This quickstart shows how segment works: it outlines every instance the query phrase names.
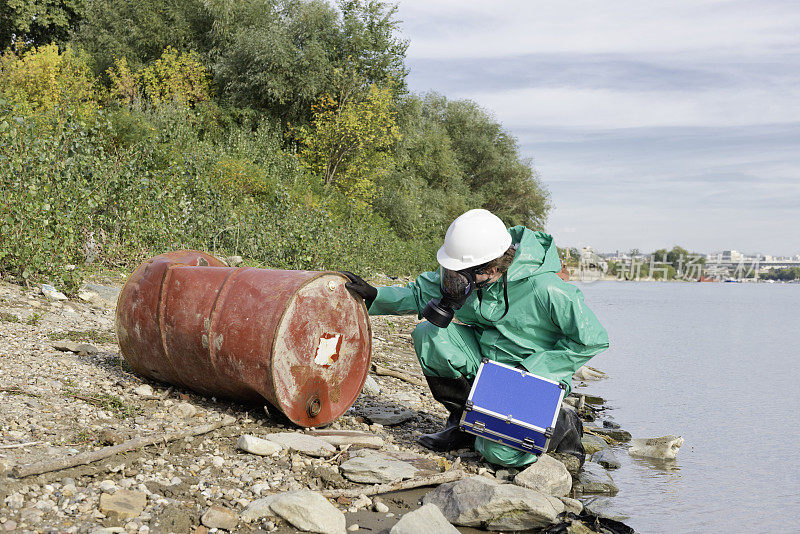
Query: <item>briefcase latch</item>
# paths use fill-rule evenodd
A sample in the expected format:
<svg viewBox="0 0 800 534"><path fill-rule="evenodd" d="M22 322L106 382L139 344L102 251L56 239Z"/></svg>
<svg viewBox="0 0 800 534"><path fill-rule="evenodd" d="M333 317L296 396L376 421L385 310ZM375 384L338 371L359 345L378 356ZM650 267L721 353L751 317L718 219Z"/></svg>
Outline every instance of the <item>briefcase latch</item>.
<svg viewBox="0 0 800 534"><path fill-rule="evenodd" d="M521 444L523 448L527 449L532 450L535 445L534 441L530 438L524 438Z"/></svg>
<svg viewBox="0 0 800 534"><path fill-rule="evenodd" d="M552 427L548 427L545 431L545 437L548 439L552 438L553 432L554 432L554 428Z"/></svg>
<svg viewBox="0 0 800 534"><path fill-rule="evenodd" d="M469 400L467 400L465 404L465 409L466 411L470 411L473 409L474 405L473 401Z"/></svg>
<svg viewBox="0 0 800 534"><path fill-rule="evenodd" d="M481 433L485 431L485 422L481 421L480 421L473 423L473 430L476 432L481 432Z"/></svg>

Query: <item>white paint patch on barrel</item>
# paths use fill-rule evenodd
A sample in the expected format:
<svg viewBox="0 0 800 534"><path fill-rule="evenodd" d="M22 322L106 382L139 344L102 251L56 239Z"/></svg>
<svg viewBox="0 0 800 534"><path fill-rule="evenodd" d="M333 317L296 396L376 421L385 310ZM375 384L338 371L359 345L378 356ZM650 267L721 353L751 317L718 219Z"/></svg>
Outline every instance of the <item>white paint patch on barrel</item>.
<svg viewBox="0 0 800 534"><path fill-rule="evenodd" d="M317 365L328 366L332 365L339 357L339 351L342 335L340 334L330 334L326 333L321 336L316 352L314 361Z"/></svg>

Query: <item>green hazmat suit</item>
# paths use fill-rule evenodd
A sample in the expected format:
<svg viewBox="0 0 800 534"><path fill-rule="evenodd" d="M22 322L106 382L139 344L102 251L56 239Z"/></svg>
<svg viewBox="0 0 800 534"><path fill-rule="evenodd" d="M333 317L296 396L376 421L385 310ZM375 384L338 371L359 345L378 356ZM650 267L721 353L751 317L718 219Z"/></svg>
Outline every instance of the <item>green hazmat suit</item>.
<svg viewBox="0 0 800 534"><path fill-rule="evenodd" d="M444 328L439 328L426 321L419 324L411 335L424 375L451 378L462 376L473 380L483 357L513 366L520 364L530 372L563 383L569 393L573 373L592 357L609 347L607 332L590 309L585 305L582 292L576 287L560 279L557 275L562 267L552 235L518 226L508 230L518 247L513 261L507 272L508 312L503 318L505 307L502 280L486 286L480 303L475 291L455 314L457 321ZM428 300L441 297L437 271L423 273L406 286L381 287L369 309L370 315L421 314ZM515 467L533 463L537 456L479 437L475 444L476 450L492 463Z"/></svg>

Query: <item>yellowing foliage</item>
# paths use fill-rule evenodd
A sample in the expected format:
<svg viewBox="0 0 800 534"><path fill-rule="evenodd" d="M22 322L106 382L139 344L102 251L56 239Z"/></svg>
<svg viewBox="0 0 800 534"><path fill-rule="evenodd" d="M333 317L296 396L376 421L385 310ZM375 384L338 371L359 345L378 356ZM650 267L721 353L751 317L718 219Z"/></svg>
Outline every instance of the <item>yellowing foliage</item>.
<svg viewBox="0 0 800 534"><path fill-rule="evenodd" d="M111 95L124 102L132 104L144 98L154 105L173 104L184 106L191 106L210 99L209 76L198 55L193 51L179 54L174 48L168 47L159 59L152 64L143 68L137 73L132 72L125 58L117 59L112 67L107 70L111 84Z"/></svg>
<svg viewBox="0 0 800 534"><path fill-rule="evenodd" d="M29 48L20 55L10 49L0 56L0 93L23 114L28 115L45 112L72 110L85 117L94 113L98 107L98 94L93 77L87 64L68 47L62 54L54 43L49 45Z"/></svg>
<svg viewBox="0 0 800 534"><path fill-rule="evenodd" d="M219 160L210 171L213 183L224 193L235 197L243 193L258 197L268 196L274 193L274 188L265 175L264 171L257 165L247 160L227 157Z"/></svg>
<svg viewBox="0 0 800 534"><path fill-rule="evenodd" d="M114 65L107 70L110 81L110 95L115 98L130 105L138 102L141 98L141 94L137 77L129 68L126 58L122 57L115 60Z"/></svg>
<svg viewBox="0 0 800 534"><path fill-rule="evenodd" d="M363 207L374 197L376 178L389 170L393 159L388 149L400 136L391 90L372 85L362 100L346 102L340 106L328 95L321 98L313 108L314 119L310 127L299 128L299 138L303 146L300 152L301 162L306 169L322 177L325 184L335 186Z"/></svg>

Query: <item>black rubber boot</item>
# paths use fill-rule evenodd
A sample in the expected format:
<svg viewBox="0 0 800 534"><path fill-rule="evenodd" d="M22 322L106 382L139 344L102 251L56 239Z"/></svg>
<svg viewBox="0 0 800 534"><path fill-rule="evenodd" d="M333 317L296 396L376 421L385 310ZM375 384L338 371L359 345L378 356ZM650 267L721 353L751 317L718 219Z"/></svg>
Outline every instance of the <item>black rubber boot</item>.
<svg viewBox="0 0 800 534"><path fill-rule="evenodd" d="M562 407L559 414L548 448L548 452L555 452L573 455L579 460L581 466L583 466L585 459L585 450L581 440L583 433L583 427L582 422L578 415L575 411L568 408Z"/></svg>
<svg viewBox="0 0 800 534"><path fill-rule="evenodd" d="M421 436L418 441L423 446L434 451L441 452L473 446L476 437L460 430L459 423L472 385L465 377L453 378L445 378L430 376L425 376L434 399L441 403L448 410L449 414L445 427L442 431Z"/></svg>

